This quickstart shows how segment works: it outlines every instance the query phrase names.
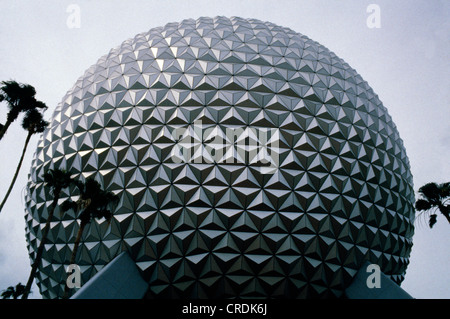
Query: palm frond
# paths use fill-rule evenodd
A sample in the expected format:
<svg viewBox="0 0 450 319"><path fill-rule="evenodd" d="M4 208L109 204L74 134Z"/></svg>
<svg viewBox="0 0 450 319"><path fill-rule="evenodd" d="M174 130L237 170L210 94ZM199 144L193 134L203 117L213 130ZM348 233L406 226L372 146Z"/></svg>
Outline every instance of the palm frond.
<svg viewBox="0 0 450 319"><path fill-rule="evenodd" d="M450 208L446 204L450 199L450 182L443 183L439 184L432 182L426 184L419 188L419 192L422 198L418 199L415 204L416 211L420 212L419 217L423 216L425 212L428 217L428 224L431 229L437 221L436 210L439 210L446 218L450 223L450 216L449 218Z"/></svg>
<svg viewBox="0 0 450 319"><path fill-rule="evenodd" d="M429 227L432 228L437 221L437 215L435 214L431 214L429 217Z"/></svg>
<svg viewBox="0 0 450 319"><path fill-rule="evenodd" d="M428 201L423 199L418 199L415 204L415 207L417 211L423 211L431 209L434 205Z"/></svg>
<svg viewBox="0 0 450 319"><path fill-rule="evenodd" d="M78 204L75 202L69 199L65 201L61 204L61 205L60 209L62 213L66 212L70 210L78 211Z"/></svg>
<svg viewBox="0 0 450 319"><path fill-rule="evenodd" d="M440 191L440 195L443 200L448 198L449 196L450 198L450 182L446 182L439 185Z"/></svg>
<svg viewBox="0 0 450 319"><path fill-rule="evenodd" d="M23 85L13 80L9 81L2 81L1 84L0 90L4 99L8 104L8 107L11 109L17 106L18 102L19 102L21 97L24 93L22 89Z"/></svg>
<svg viewBox="0 0 450 319"><path fill-rule="evenodd" d="M14 292L14 288L15 287L11 286L9 287L3 291L1 295L2 299L9 299L13 296Z"/></svg>
<svg viewBox="0 0 450 319"><path fill-rule="evenodd" d="M44 110L48 109L48 107L44 102L37 100L34 103L34 108L44 109Z"/></svg>
<svg viewBox="0 0 450 319"><path fill-rule="evenodd" d="M19 283L15 286L11 286L4 290L1 295L2 299L11 299L9 298L17 299L23 294L25 290L25 286L23 284Z"/></svg>
<svg viewBox="0 0 450 319"><path fill-rule="evenodd" d="M44 122L42 113L41 113L36 109L27 110L22 122L22 127L26 130L27 130L33 134L37 133L41 133L44 131L48 124L49 123L45 121Z"/></svg>
<svg viewBox="0 0 450 319"><path fill-rule="evenodd" d="M432 182L426 184L419 188L419 192L424 198L425 199L431 202L435 202L439 200L440 196L440 191L439 187L436 183Z"/></svg>
<svg viewBox="0 0 450 319"><path fill-rule="evenodd" d="M35 88L28 84L23 84L12 80L10 81L3 81L0 90L1 91L5 101L7 101L10 111L14 111L11 115L34 108L33 106L36 100L35 98L36 92Z"/></svg>

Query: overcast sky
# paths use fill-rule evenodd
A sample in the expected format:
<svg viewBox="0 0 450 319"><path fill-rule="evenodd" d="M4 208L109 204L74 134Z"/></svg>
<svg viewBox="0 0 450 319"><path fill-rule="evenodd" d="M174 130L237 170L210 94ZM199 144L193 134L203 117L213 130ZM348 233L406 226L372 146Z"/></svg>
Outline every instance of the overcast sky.
<svg viewBox="0 0 450 319"><path fill-rule="evenodd" d="M33 85L37 91L37 97L50 107L45 116L49 120L55 107L84 71L112 48L137 34L168 23L204 16L236 16L259 19L290 28L322 44L343 59L365 79L378 95L396 124L407 151L414 180L414 190L429 181L442 182L450 181L450 99L449 92L450 56L450 0L399 1L357 0L335 1L294 1L280 0L274 1L212 0L202 1L156 0L139 1L85 0L23 1L0 1L0 80L14 80ZM450 263L450 226L443 217L438 217L438 222L431 231L425 221L417 222L410 262L402 287L415 298L450 298L450 273L447 268ZM21 172L8 202L0 214L0 290L27 280L30 268L25 239L24 192L33 154L39 139L36 135L31 141ZM19 158L26 135L17 120L0 143L0 198L5 194ZM372 15L370 4L376 4L380 14L380 27L369 28ZM70 28L77 25L77 21L70 18L74 8L79 10L79 28ZM5 122L6 108L3 103L0 107L0 122ZM34 286L33 298L41 298L38 289Z"/></svg>

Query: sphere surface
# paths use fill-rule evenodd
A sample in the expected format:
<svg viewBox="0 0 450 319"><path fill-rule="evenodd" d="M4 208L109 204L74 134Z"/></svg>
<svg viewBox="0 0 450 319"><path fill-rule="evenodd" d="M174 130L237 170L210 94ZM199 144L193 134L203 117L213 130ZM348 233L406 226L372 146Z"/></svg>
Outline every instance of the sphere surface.
<svg viewBox="0 0 450 319"><path fill-rule="evenodd" d="M31 167L26 198L27 241L31 259L35 256L53 197L43 181L43 174L49 169L66 169L81 181L92 176L106 189L117 194L121 198L110 224L103 220L92 221L84 231L77 258L83 284L123 250L129 251L150 287L148 297L184 298L263 297L299 298L320 297L340 297L364 261L378 264L383 272L399 283L403 280L412 245L414 196L408 158L394 123L375 93L355 70L323 46L290 29L252 19L216 17L186 20L150 30L124 42L87 70L56 108L50 125L41 138ZM66 278L65 269L69 262L79 223L72 211L60 216L58 208L52 221L37 281L44 298L62 297ZM76 188L63 189L60 201L76 196Z"/></svg>

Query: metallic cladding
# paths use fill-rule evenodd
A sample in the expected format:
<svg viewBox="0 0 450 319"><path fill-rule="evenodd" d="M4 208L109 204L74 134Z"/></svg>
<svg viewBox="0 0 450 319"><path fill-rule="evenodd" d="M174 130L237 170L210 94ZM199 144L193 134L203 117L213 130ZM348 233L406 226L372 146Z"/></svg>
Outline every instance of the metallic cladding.
<svg viewBox="0 0 450 319"><path fill-rule="evenodd" d="M127 250L150 285L149 297L180 298L269 297L289 298L340 297L364 261L379 264L383 272L399 283L403 280L412 245L414 213L414 195L408 159L397 129L378 97L358 73L325 47L290 29L253 19L216 17L185 20L152 29L124 42L87 70L56 108L50 125L40 139L30 172L26 198L26 235L30 257L34 257L52 198L43 181L43 174L50 168L67 169L77 178L95 177L105 188L118 194L121 199L110 225L105 221L93 221L85 230L77 259L85 282L122 251ZM61 298L66 276L65 272L79 225L73 213L62 215L55 213L37 280L44 298ZM276 129L277 147L267 148L270 161L276 154L275 169L265 172L261 163L231 152L231 162L205 157L212 137L195 133L196 123L201 123L202 132L235 147L226 134L226 130L247 129L246 141L252 140L253 130ZM190 138L191 156L176 160L175 154L183 135ZM63 191L61 201L76 194L72 188Z"/></svg>

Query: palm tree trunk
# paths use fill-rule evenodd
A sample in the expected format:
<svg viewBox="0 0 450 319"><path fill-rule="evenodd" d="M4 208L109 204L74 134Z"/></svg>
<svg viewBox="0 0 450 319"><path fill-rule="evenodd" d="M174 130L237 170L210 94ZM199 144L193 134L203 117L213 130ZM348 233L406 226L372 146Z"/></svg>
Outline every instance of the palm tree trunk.
<svg viewBox="0 0 450 319"><path fill-rule="evenodd" d="M22 164L24 159L24 158L27 148L29 142L33 133L30 131L29 130L23 149L21 157L14 176L9 188L1 204L0 205L0 212L5 204L13 188Z"/></svg>
<svg viewBox="0 0 450 319"><path fill-rule="evenodd" d="M22 296L22 299L27 299L29 293L31 289L31 286L35 278L37 270L41 261L42 256L45 244L50 227L50 223L53 217L55 209L59 199L60 194L60 190L55 190L54 198L52 204L50 208L49 214L42 232L42 238L36 254L36 256L30 273L29 278Z"/></svg>
<svg viewBox="0 0 450 319"><path fill-rule="evenodd" d="M11 123L12 123L11 121L7 120L5 124L0 131L0 140L2 139Z"/></svg>
<svg viewBox="0 0 450 319"><path fill-rule="evenodd" d="M76 257L78 248L80 243L82 234L86 225L87 225L87 222L81 221L79 230L78 231L77 236L75 241L73 250L70 262L70 264L68 265L75 264ZM70 289L66 282L65 287L65 289L63 299L67 299L69 296L69 291Z"/></svg>

